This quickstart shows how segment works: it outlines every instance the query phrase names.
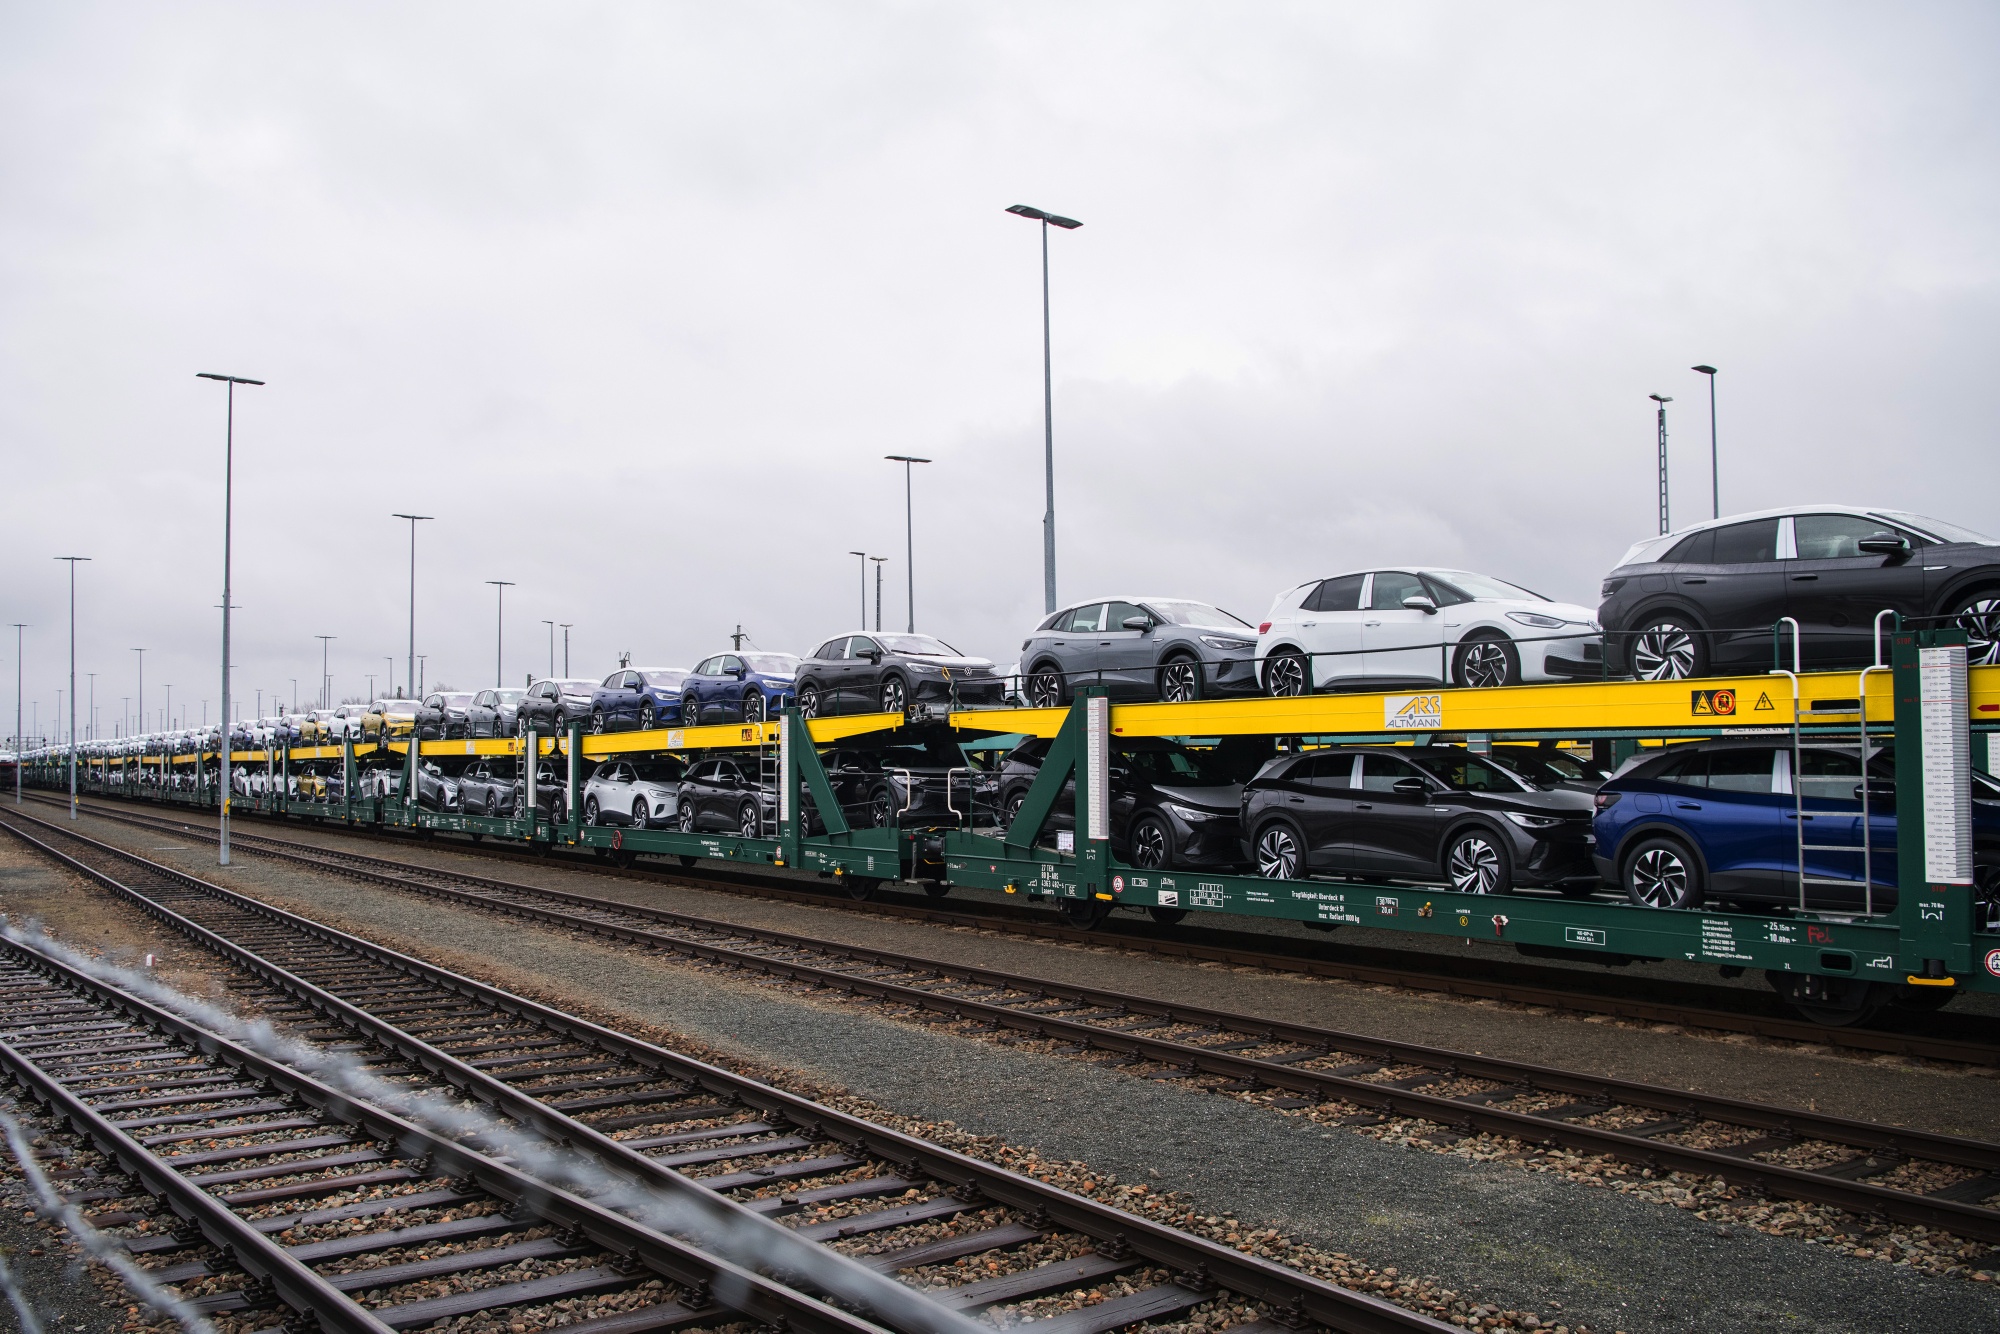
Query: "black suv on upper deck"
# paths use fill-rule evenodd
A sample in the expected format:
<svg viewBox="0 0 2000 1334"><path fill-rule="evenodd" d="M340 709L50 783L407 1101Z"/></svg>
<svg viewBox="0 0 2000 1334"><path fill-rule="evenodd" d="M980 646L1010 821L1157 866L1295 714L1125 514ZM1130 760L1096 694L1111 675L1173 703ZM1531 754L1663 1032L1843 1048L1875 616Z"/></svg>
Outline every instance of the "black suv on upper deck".
<svg viewBox="0 0 2000 1334"><path fill-rule="evenodd" d="M1611 672L1658 680L1761 670L1771 667L1772 626L1783 617L1795 618L1800 628L1803 665L1811 670L1856 667L1872 662L1876 613L1891 609L1907 617L1945 617L1968 634L1968 660L1975 664L2000 662L2000 542L1957 525L1893 510L1816 504L1716 520L1636 544L1603 581L1599 613Z"/></svg>

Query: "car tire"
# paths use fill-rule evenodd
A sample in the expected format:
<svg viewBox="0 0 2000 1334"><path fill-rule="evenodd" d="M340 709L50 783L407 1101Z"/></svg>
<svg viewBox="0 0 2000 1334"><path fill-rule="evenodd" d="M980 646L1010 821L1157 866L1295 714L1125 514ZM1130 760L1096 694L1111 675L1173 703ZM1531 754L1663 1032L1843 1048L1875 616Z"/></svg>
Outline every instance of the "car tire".
<svg viewBox="0 0 2000 1334"><path fill-rule="evenodd" d="M695 803L684 795L677 801L676 824L681 833L693 833L696 829Z"/></svg>
<svg viewBox="0 0 2000 1334"><path fill-rule="evenodd" d="M1645 680L1679 680L1708 675L1710 651L1703 635L1684 615L1672 613L1649 616L1633 635L1628 649L1629 667L1634 678Z"/></svg>
<svg viewBox="0 0 2000 1334"><path fill-rule="evenodd" d="M888 786L878 786L870 792L868 803L869 828L895 828L897 812L893 792Z"/></svg>
<svg viewBox="0 0 2000 1334"><path fill-rule="evenodd" d="M681 702L681 726L686 727L699 725L700 711L698 700L694 694L690 693L684 695Z"/></svg>
<svg viewBox="0 0 2000 1334"><path fill-rule="evenodd" d="M1024 687L1024 693L1030 706L1040 708L1057 708L1063 705L1065 693L1065 683L1062 673L1044 664L1030 672Z"/></svg>
<svg viewBox="0 0 2000 1334"><path fill-rule="evenodd" d="M1304 866L1304 842L1294 827L1283 821L1274 821L1259 829L1253 843L1257 875L1271 879L1299 879Z"/></svg>
<svg viewBox="0 0 2000 1334"><path fill-rule="evenodd" d="M884 678L880 688L880 700L881 712L907 716L909 700L908 688L900 676L892 675Z"/></svg>
<svg viewBox="0 0 2000 1334"><path fill-rule="evenodd" d="M589 719L589 730L592 735L602 735L607 727L605 717L601 710L592 709Z"/></svg>
<svg viewBox="0 0 2000 1334"><path fill-rule="evenodd" d="M1518 650L1506 634L1488 631L1476 634L1461 641L1453 656L1453 680L1455 685L1465 688L1483 688L1521 684L1521 670Z"/></svg>
<svg viewBox="0 0 2000 1334"><path fill-rule="evenodd" d="M1295 650L1287 650L1270 656L1266 662L1264 673L1265 692L1273 698L1298 697L1310 693L1310 664L1305 655Z"/></svg>
<svg viewBox="0 0 2000 1334"><path fill-rule="evenodd" d="M797 704L802 716L808 719L819 718L821 707L821 692L819 686L812 682L804 682L799 685L796 696Z"/></svg>
<svg viewBox="0 0 2000 1334"><path fill-rule="evenodd" d="M1968 665L2000 665L2000 588L1987 587L1973 590L1954 598L1945 614L1953 625L1967 634L1966 657Z"/></svg>
<svg viewBox="0 0 2000 1334"><path fill-rule="evenodd" d="M739 836L749 838L761 837L762 827L761 814L755 802L746 801L739 806L738 814L737 831Z"/></svg>
<svg viewBox="0 0 2000 1334"><path fill-rule="evenodd" d="M761 691L753 690L746 692L742 698L742 720L750 723L760 723L766 721L766 699Z"/></svg>
<svg viewBox="0 0 2000 1334"><path fill-rule="evenodd" d="M657 722L656 706L650 697L640 700L637 712L637 727L641 730L652 730Z"/></svg>
<svg viewBox="0 0 2000 1334"><path fill-rule="evenodd" d="M641 797L635 799L632 809L630 823L633 828L643 830L647 828L649 823L648 812L649 808L645 799Z"/></svg>
<svg viewBox="0 0 2000 1334"><path fill-rule="evenodd" d="M1623 859L1620 879L1629 901L1641 907L1689 909L1699 906L1704 895L1704 876L1700 863L1690 848L1679 839L1663 835L1650 835L1638 840Z"/></svg>
<svg viewBox="0 0 2000 1334"><path fill-rule="evenodd" d="M1025 803L1026 792L1017 791L1003 799L1001 811L1001 827L1005 829L1010 828Z"/></svg>
<svg viewBox="0 0 2000 1334"><path fill-rule="evenodd" d="M1442 859L1442 869L1455 892L1479 894L1507 893L1511 888L1511 857L1500 836L1484 826L1472 826L1460 831L1449 841Z"/></svg>
<svg viewBox="0 0 2000 1334"><path fill-rule="evenodd" d="M1204 673L1201 661L1189 656L1176 656L1163 663L1159 669L1159 695L1163 702L1195 702L1203 696Z"/></svg>
<svg viewBox="0 0 2000 1334"><path fill-rule="evenodd" d="M1171 869L1173 860L1173 838L1171 829L1164 817L1154 812L1147 812L1134 819L1128 832L1128 861L1135 868L1154 871Z"/></svg>

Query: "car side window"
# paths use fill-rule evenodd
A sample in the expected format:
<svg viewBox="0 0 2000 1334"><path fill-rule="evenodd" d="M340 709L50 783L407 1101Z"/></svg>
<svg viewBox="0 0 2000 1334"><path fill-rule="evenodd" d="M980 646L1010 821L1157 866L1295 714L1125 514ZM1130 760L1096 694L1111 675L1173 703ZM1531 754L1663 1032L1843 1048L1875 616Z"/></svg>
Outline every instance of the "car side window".
<svg viewBox="0 0 2000 1334"><path fill-rule="evenodd" d="M1699 564L1714 564L1716 530L1711 528L1692 534L1678 543L1660 560L1664 563Z"/></svg>
<svg viewBox="0 0 2000 1334"><path fill-rule="evenodd" d="M1858 755L1841 751L1818 749L1801 749L1797 781L1800 795L1807 798L1842 800L1854 800L1854 788L1861 782L1861 769Z"/></svg>
<svg viewBox="0 0 2000 1334"><path fill-rule="evenodd" d="M1774 791L1773 772L1774 749L1754 747L1719 750L1708 753L1707 786L1711 791L1770 794Z"/></svg>
<svg viewBox="0 0 2000 1334"><path fill-rule="evenodd" d="M1352 788L1356 763L1361 757L1344 753L1330 753L1313 757L1307 762L1305 778L1313 787L1344 790Z"/></svg>
<svg viewBox="0 0 2000 1334"><path fill-rule="evenodd" d="M1403 779L1418 776L1413 767L1395 757L1377 754L1363 754L1361 758L1360 781L1359 786L1362 790L1379 793L1392 793L1396 782Z"/></svg>
<svg viewBox="0 0 2000 1334"><path fill-rule="evenodd" d="M742 668L743 664L739 657L732 655L725 655L720 659L719 666L721 674L727 674Z"/></svg>
<svg viewBox="0 0 2000 1334"><path fill-rule="evenodd" d="M1778 520L1773 518L1728 525L1714 531L1713 564L1771 563L1777 561Z"/></svg>
<svg viewBox="0 0 2000 1334"><path fill-rule="evenodd" d="M1126 602L1107 603L1108 611L1101 626L1104 631L1125 631L1124 621L1136 617L1143 618L1150 622L1154 619L1142 607Z"/></svg>
<svg viewBox="0 0 2000 1334"><path fill-rule="evenodd" d="M1078 608L1072 616L1069 630L1074 633L1097 633L1105 629L1105 604L1094 604Z"/></svg>
<svg viewBox="0 0 2000 1334"><path fill-rule="evenodd" d="M1303 604L1303 609L1324 612L1359 611L1365 575L1348 575L1323 581Z"/></svg>
<svg viewBox="0 0 2000 1334"><path fill-rule="evenodd" d="M1379 611L1385 610L1400 611L1405 609L1403 605L1405 599L1414 596L1430 596L1423 583L1415 574L1398 571L1385 571L1375 573L1370 599L1369 609Z"/></svg>
<svg viewBox="0 0 2000 1334"><path fill-rule="evenodd" d="M1655 781L1690 787L1705 787L1707 783L1707 753L1696 750L1672 758L1648 776Z"/></svg>
<svg viewBox="0 0 2000 1334"><path fill-rule="evenodd" d="M852 658L861 658L866 654L880 651L875 641L865 636L855 636L850 639L848 656Z"/></svg>
<svg viewBox="0 0 2000 1334"><path fill-rule="evenodd" d="M1860 540L1890 530L1881 522L1861 516L1829 514L1797 515L1794 520L1796 556L1800 559L1829 559L1867 556L1859 547Z"/></svg>
<svg viewBox="0 0 2000 1334"><path fill-rule="evenodd" d="M1474 600L1462 591L1439 579L1425 578L1423 582L1428 595L1432 597L1437 606L1441 607L1464 604Z"/></svg>
<svg viewBox="0 0 2000 1334"><path fill-rule="evenodd" d="M844 655L845 639L838 639L824 644L812 655L818 659L824 661L832 661L841 659Z"/></svg>

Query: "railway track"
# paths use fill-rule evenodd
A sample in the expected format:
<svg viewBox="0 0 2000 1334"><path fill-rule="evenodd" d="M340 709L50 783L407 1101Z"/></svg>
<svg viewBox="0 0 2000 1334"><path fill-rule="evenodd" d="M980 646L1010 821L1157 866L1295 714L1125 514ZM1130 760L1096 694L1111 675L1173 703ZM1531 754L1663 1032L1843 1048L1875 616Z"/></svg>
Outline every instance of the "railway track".
<svg viewBox="0 0 2000 1334"><path fill-rule="evenodd" d="M9 812L9 832L227 959L272 1012L316 1033L370 1044L392 1062L492 1108L529 1132L696 1211L702 1235L721 1234L766 1259L771 1293L900 1332L961 1327L964 1317L1067 1297L1092 1302L1037 1321L1048 1334L1095 1334L1151 1321L1179 1319L1227 1294L1261 1304L1271 1315L1244 1334L1319 1326L1343 1332L1448 1329L1429 1317L956 1153L454 974L67 830ZM883 1276L914 1271L928 1297ZM796 1316L759 1312L760 1324L804 1326ZM732 1288L689 1289L713 1303Z"/></svg>
<svg viewBox="0 0 2000 1334"><path fill-rule="evenodd" d="M275 841L252 835L244 849L371 883L702 961L904 1007L912 1014L1044 1037L1127 1065L1140 1077L1201 1080L1232 1091L1261 1090L1280 1105L1347 1104L1351 1121L1405 1116L1431 1122L1447 1134L1483 1133L1599 1154L1652 1168L1710 1175L1767 1193L2000 1242L2000 1145L1296 1024L707 919L687 914L301 845L267 847Z"/></svg>
<svg viewBox="0 0 2000 1334"><path fill-rule="evenodd" d="M627 863L615 873L630 878L1042 939L1106 946L1174 958L1228 964L1655 1023L1675 1024L1777 1040L1983 1066L2000 1066L2000 1043L1985 1016L1901 1013L1894 1026L1830 1027L1781 1014L1776 996L1746 989L1597 974L1521 963L1455 957L1446 968L1435 955L1370 947L1342 947L1340 956L1289 950L1249 935L1208 930L1196 941L1167 928L1081 930L1049 920L1053 915L998 904L975 911L919 901L853 901L777 879L747 873L656 869ZM464 855L598 872L613 869L592 854L539 854L455 840L437 845ZM157 815L91 802L84 807L94 816L179 834L215 838L205 814ZM262 851L299 850L369 863L367 855L247 832L239 815L231 844ZM410 837L342 826L333 831L398 842ZM408 864L372 858L386 866L406 868Z"/></svg>

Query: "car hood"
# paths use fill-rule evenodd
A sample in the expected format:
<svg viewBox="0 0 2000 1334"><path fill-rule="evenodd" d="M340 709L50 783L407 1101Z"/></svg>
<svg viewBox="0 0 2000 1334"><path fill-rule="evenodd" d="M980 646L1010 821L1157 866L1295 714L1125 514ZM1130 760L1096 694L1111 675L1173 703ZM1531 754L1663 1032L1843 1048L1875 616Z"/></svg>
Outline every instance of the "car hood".
<svg viewBox="0 0 2000 1334"><path fill-rule="evenodd" d="M995 669L995 664L990 660L974 657L938 657L911 655L903 655L898 660L914 665L927 665L957 669L966 668Z"/></svg>
<svg viewBox="0 0 2000 1334"><path fill-rule="evenodd" d="M1240 808L1242 789L1240 783L1227 785L1178 787L1155 785L1154 790L1164 799L1199 809L1235 815Z"/></svg>
<svg viewBox="0 0 2000 1334"><path fill-rule="evenodd" d="M1449 800L1462 800L1481 809L1496 810L1516 810L1524 813L1554 816L1587 816L1595 814L1595 797L1589 792L1558 788L1547 791L1508 793L1481 792L1475 793L1451 793Z"/></svg>

